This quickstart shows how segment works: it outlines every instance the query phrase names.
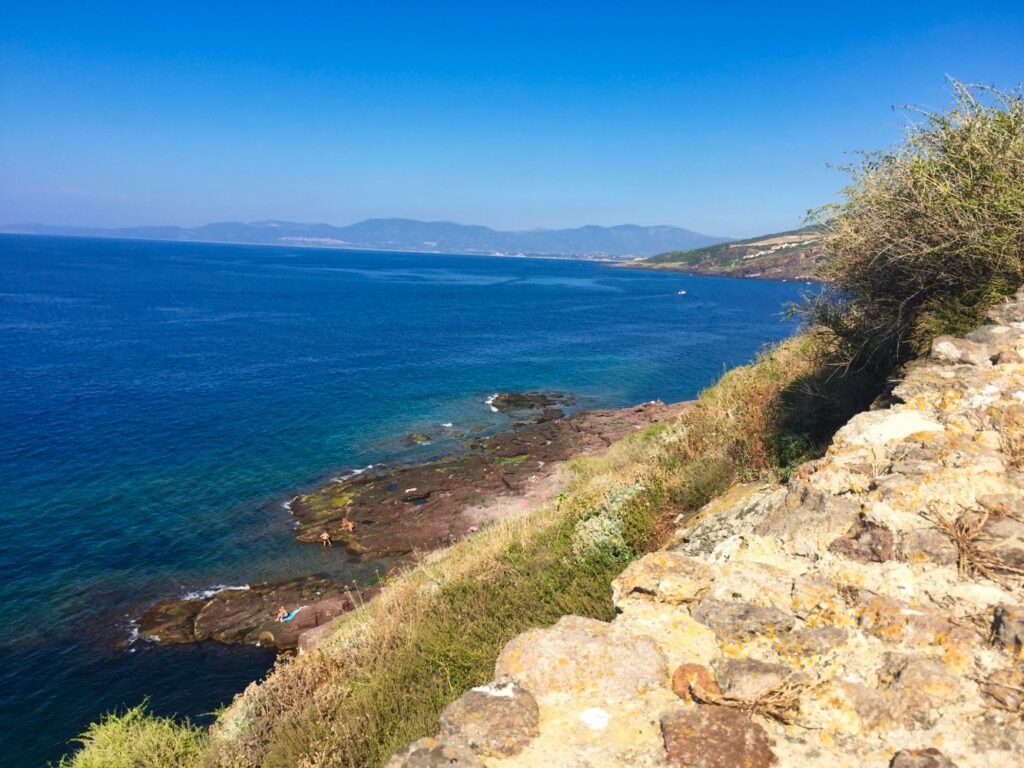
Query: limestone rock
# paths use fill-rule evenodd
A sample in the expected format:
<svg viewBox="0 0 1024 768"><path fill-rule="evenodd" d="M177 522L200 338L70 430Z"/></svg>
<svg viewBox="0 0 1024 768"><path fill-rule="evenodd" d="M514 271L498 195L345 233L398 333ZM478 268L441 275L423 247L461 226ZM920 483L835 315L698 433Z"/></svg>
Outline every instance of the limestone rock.
<svg viewBox="0 0 1024 768"><path fill-rule="evenodd" d="M1019 352L1015 350L1004 350L992 356L991 362L995 365L1019 364L1024 363L1024 356Z"/></svg>
<svg viewBox="0 0 1024 768"><path fill-rule="evenodd" d="M793 585L793 576L786 571L772 564L751 560L736 560L720 564L707 597L725 601L743 601L758 604L785 608L789 606Z"/></svg>
<svg viewBox="0 0 1024 768"><path fill-rule="evenodd" d="M793 616L777 608L760 606L745 602L725 602L705 597L691 612L693 618L711 628L720 638L740 640L750 639L759 635L775 635L792 630L795 621Z"/></svg>
<svg viewBox="0 0 1024 768"><path fill-rule="evenodd" d="M536 736L539 714L537 703L527 691L510 684L505 686L493 685L483 686L472 689L447 707L440 717L440 731L443 736L460 736L477 754L498 756L518 754Z"/></svg>
<svg viewBox="0 0 1024 768"><path fill-rule="evenodd" d="M892 694L892 717L907 728L931 728L939 716L941 707L954 698L960 687L959 681L948 673L940 660L889 653L879 674L880 683Z"/></svg>
<svg viewBox="0 0 1024 768"><path fill-rule="evenodd" d="M757 723L746 713L733 708L698 705L685 710L665 714L661 719L663 737L669 765L690 768L764 768L777 763L770 739L762 726Z"/></svg>
<svg viewBox="0 0 1024 768"><path fill-rule="evenodd" d="M439 739L427 737L415 742L405 751L392 757L390 761L386 764L386 768L483 768L483 765L467 744L458 739Z"/></svg>
<svg viewBox="0 0 1024 768"><path fill-rule="evenodd" d="M894 537L892 531L885 527L866 520L861 519L856 522L844 536L833 541L828 548L832 553L862 562L880 562L893 559L894 555Z"/></svg>
<svg viewBox="0 0 1024 768"><path fill-rule="evenodd" d="M836 687L841 694L835 698L836 703L841 703L853 710L860 722L862 731L868 732L891 726L892 705L888 697L874 688L859 683L848 681L840 681Z"/></svg>
<svg viewBox="0 0 1024 768"><path fill-rule="evenodd" d="M649 554L629 565L626 569L612 584L613 602L618 605L627 599L643 599L672 604L688 603L694 600L710 586L712 578L711 568L701 561L671 552L663 551Z"/></svg>
<svg viewBox="0 0 1024 768"><path fill-rule="evenodd" d="M918 411L910 410L883 410L865 412L856 416L837 432L833 440L834 444L880 446L899 441L918 433L941 433L944 429L941 424Z"/></svg>
<svg viewBox="0 0 1024 768"><path fill-rule="evenodd" d="M984 325L966 334L965 338L970 341L991 346L1002 346L1011 345L1024 338L1024 333L1020 329L1004 325Z"/></svg>
<svg viewBox="0 0 1024 768"><path fill-rule="evenodd" d="M584 696L597 703L608 703L630 698L667 683L668 671L664 656L651 638L643 636L615 636L610 625L595 620L569 616L561 618L552 628L530 630L509 642L502 651L496 663L496 676L499 681L510 681L532 693L539 702L549 697Z"/></svg>
<svg viewBox="0 0 1024 768"><path fill-rule="evenodd" d="M957 562L958 554L957 547L949 537L933 526L914 529L906 532L901 536L899 548L901 559L914 563L931 562L942 565L952 565Z"/></svg>
<svg viewBox="0 0 1024 768"><path fill-rule="evenodd" d="M983 530L991 543L988 549L992 556L1001 563L1003 567L1024 573L1024 522L1002 515L989 515L984 523Z"/></svg>
<svg viewBox="0 0 1024 768"><path fill-rule="evenodd" d="M796 486L787 493L784 505L772 510L754 530L759 535L772 536L784 543L785 548L793 553L814 558L819 557L829 544L848 530L860 513L861 505L851 498L831 496L812 488Z"/></svg>
<svg viewBox="0 0 1024 768"><path fill-rule="evenodd" d="M988 310L986 314L986 320L996 325L1015 327L1019 328L1018 323L1024 323L1024 288L1018 290L1014 297L1009 297Z"/></svg>
<svg viewBox="0 0 1024 768"><path fill-rule="evenodd" d="M763 520L770 510L779 504L785 495L785 489L760 483L736 484L724 494L710 502L688 521L674 538L671 548L680 553L695 556L709 554L723 541L742 532L746 532Z"/></svg>
<svg viewBox="0 0 1024 768"><path fill-rule="evenodd" d="M747 658L722 660L715 665L715 671L718 682L725 694L748 700L756 700L765 693L778 687L792 675L792 670L785 666Z"/></svg>
<svg viewBox="0 0 1024 768"><path fill-rule="evenodd" d="M849 634L847 630L832 626L819 627L795 630L780 637L775 641L774 646L776 652L783 656L817 656L822 655L839 647L845 642Z"/></svg>
<svg viewBox="0 0 1024 768"><path fill-rule="evenodd" d="M896 753L890 762L890 768L957 768L957 766L937 749L933 748L926 749L904 750Z"/></svg>
<svg viewBox="0 0 1024 768"><path fill-rule="evenodd" d="M941 336L934 339L931 346L930 359L937 362L951 364L990 365L991 353L986 345L966 339L959 339L948 336Z"/></svg>

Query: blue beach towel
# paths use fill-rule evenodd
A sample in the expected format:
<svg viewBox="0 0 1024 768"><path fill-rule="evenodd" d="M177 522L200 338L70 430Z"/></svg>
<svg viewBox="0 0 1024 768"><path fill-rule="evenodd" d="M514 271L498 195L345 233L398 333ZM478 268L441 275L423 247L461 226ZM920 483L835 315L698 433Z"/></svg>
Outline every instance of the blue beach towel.
<svg viewBox="0 0 1024 768"><path fill-rule="evenodd" d="M289 613L280 620L283 622L289 622L306 606L302 606L295 609Z"/></svg>

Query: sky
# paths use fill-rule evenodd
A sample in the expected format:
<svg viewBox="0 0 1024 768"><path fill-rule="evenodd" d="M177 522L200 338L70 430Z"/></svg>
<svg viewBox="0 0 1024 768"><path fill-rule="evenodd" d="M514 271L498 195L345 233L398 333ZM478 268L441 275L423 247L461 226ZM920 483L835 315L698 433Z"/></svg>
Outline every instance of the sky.
<svg viewBox="0 0 1024 768"><path fill-rule="evenodd" d="M623 223L679 225L708 234L739 237L786 229L801 223L808 209L833 200L847 179L839 169L855 150L884 148L898 141L909 118L893 107L910 103L938 109L951 102L946 76L1013 89L1024 80L1024 2L749 3L619 2L297 2L18 2L0 0L0 222L117 226L281 219L342 225L372 217L398 216L518 229Z"/></svg>

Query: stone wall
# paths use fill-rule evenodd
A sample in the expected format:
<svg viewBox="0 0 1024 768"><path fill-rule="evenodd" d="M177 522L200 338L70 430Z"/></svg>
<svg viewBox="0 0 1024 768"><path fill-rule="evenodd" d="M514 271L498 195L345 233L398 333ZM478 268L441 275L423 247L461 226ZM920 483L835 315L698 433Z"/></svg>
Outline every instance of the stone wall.
<svg viewBox="0 0 1024 768"><path fill-rule="evenodd" d="M895 389L896 405L860 414L839 431L825 457L801 466L785 486L738 485L679 527L669 546L630 565L612 586L619 615L610 623L569 616L548 628L531 630L509 642L496 664L495 683L470 691L444 711L439 736L418 741L390 762L391 768L438 766L593 766L689 766L723 768L778 765L922 768L1024 765L1024 298L1024 292L990 313L989 324L961 339L936 338L930 356L911 365Z"/></svg>

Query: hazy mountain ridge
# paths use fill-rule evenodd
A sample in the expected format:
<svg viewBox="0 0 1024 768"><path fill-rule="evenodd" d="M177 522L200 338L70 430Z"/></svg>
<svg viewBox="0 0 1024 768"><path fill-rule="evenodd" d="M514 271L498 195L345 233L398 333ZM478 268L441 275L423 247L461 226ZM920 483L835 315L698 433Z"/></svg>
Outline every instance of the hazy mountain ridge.
<svg viewBox="0 0 1024 768"><path fill-rule="evenodd" d="M517 254L628 257L649 256L671 250L689 249L724 242L727 238L711 236L674 226L643 226L630 224L607 227L591 225L567 229L542 229L523 231L498 231L485 226L395 218L366 220L342 227L320 223L310 224L285 221L239 222L218 222L195 227L155 226L100 228L28 224L1 226L0 231L8 233L65 236L123 238L277 245L285 245L494 254Z"/></svg>

